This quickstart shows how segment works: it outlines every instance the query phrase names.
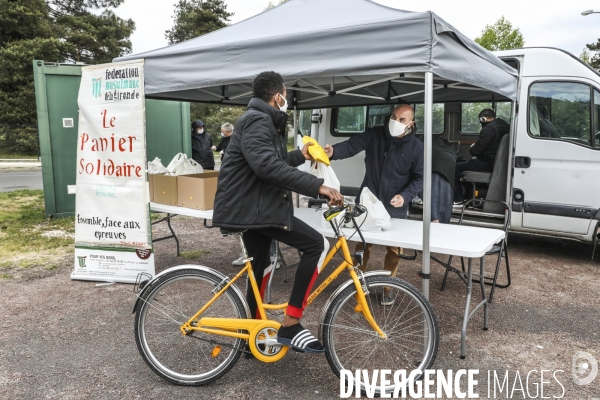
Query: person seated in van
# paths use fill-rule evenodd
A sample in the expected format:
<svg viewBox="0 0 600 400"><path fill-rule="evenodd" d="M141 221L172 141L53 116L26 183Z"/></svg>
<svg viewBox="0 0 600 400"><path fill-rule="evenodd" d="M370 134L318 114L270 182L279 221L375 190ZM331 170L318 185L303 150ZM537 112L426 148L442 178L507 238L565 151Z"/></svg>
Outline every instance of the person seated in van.
<svg viewBox="0 0 600 400"><path fill-rule="evenodd" d="M466 171L481 172L492 172L496 153L501 141L502 137L510 132L510 126L507 122L500 118L496 118L495 112L491 109L484 109L479 114L479 120L482 126L478 140L471 146L470 150L471 156L477 157L465 162L457 163L455 170L455 201L460 202L468 198L468 188L461 185L460 178L462 173Z"/></svg>
<svg viewBox="0 0 600 400"><path fill-rule="evenodd" d="M395 107L390 117L386 119L383 126L368 128L364 133L354 136L343 142L332 145L327 144L324 149L330 160L339 160L349 158L365 150L365 162L366 172L357 198L357 202L364 187L368 187L384 205L386 209L392 218L406 219L408 211L409 203L423 189L423 143L415 137L416 130L414 120L414 110L409 104L403 104ZM398 247L386 246L387 251L384 262L384 269L391 272L391 276L396 276L400 260ZM364 251L364 257L363 264L360 268L364 271L367 267L372 244L368 244ZM392 305L395 299L387 291L380 301L382 305ZM358 243L356 250L362 250L362 243Z"/></svg>

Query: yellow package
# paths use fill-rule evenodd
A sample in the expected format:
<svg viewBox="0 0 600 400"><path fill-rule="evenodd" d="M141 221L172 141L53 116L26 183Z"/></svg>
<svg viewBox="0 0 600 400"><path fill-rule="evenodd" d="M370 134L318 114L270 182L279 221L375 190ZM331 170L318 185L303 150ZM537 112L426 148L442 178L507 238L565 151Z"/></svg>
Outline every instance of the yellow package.
<svg viewBox="0 0 600 400"><path fill-rule="evenodd" d="M309 136L303 136L302 140L304 145L309 142L314 144L308 147L309 154L317 161L329 166L330 162L328 157L323 149L319 143L313 138Z"/></svg>

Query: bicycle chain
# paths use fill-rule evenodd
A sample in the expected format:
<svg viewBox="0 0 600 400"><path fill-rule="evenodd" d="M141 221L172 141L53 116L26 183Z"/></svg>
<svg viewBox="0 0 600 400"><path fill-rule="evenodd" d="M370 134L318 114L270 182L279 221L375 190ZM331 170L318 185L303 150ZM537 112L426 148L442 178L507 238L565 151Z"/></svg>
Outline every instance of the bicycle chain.
<svg viewBox="0 0 600 400"><path fill-rule="evenodd" d="M211 344L216 345L232 348L232 349L237 350L243 353L249 354L253 354L250 351L244 349L240 349L235 346L229 344L223 343L221 343L215 340L211 339L207 339L192 335L194 334L189 334L185 335L198 340L199 340L211 343Z"/></svg>

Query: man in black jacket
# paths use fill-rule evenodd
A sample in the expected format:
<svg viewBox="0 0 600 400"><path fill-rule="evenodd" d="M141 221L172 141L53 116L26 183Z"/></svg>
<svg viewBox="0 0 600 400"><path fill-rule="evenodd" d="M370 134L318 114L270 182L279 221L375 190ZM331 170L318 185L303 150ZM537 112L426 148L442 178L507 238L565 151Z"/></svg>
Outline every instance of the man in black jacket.
<svg viewBox="0 0 600 400"><path fill-rule="evenodd" d="M192 124L192 158L202 166L206 170L214 170L214 164L215 166L214 157L212 151L212 139L210 135L204 128L204 123L200 120L195 120Z"/></svg>
<svg viewBox="0 0 600 400"><path fill-rule="evenodd" d="M460 179L462 173L466 171L483 172L492 172L495 158L502 137L510 131L510 125L505 121L496 117L495 111L489 109L484 109L479 113L479 118L482 128L478 140L471 146L470 151L471 155L476 157L466 162L456 163L455 180L455 201L464 201L464 194L468 195L468 189L462 186Z"/></svg>
<svg viewBox="0 0 600 400"><path fill-rule="evenodd" d="M391 115L381 127L368 128L364 133L352 137L348 140L334 145L326 145L324 149L331 160L338 160L351 157L364 150L366 172L357 199L357 203L361 192L366 187L381 201L392 218L406 219L407 215L409 204L422 190L423 184L423 143L415 137L414 118L414 111L410 105L404 104L395 107ZM390 271L392 276L396 276L399 264L398 247L386 246L387 252L384 262L384 269ZM367 244L361 269L366 270L372 244ZM391 305L394 301L393 294L387 293L380 301L382 305ZM357 250L362 249L362 244L358 243Z"/></svg>
<svg viewBox="0 0 600 400"><path fill-rule="evenodd" d="M276 240L302 251L285 317L277 337L278 342L303 352L324 353L324 347L310 332L301 326L300 321L310 291L317 277L329 245L322 235L302 221L294 217L291 190L314 198L321 194L329 198L331 206L343 204L343 196L336 190L322 185L324 180L294 168L311 159L307 145L301 150L287 152L286 141L287 109L286 90L281 75L274 72L263 72L254 79L253 90L255 96L250 102L247 110L237 122L220 170L214 209L213 225L227 229L246 230L242 236L249 256L253 258L254 275L262 296L268 279L271 241ZM246 296L253 317L258 318L256 302L250 286Z"/></svg>
<svg viewBox="0 0 600 400"><path fill-rule="evenodd" d="M218 151L220 156L221 162L226 150L229 144L232 133L234 128L232 124L228 122L221 125L221 140L218 146L212 146L212 151Z"/></svg>

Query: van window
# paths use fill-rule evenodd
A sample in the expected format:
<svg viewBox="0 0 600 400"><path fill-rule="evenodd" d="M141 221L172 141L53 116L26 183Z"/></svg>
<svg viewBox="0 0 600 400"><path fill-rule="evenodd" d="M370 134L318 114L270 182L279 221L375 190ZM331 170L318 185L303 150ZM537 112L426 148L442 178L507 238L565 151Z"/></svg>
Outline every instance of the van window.
<svg viewBox="0 0 600 400"><path fill-rule="evenodd" d="M342 107L335 109L333 114L331 134L337 137L347 137L362 133L368 128L383 126L386 120L390 115L396 105L374 105L372 106L350 107ZM433 134L441 134L444 130L444 104L433 104ZM424 124L424 104L411 104L415 110L415 121L417 125L417 133L423 134Z"/></svg>
<svg viewBox="0 0 600 400"><path fill-rule="evenodd" d="M479 120L479 113L486 108L493 109L493 104L490 102L479 102L477 103L462 103L461 108L461 126L460 133L470 135L476 135L480 133L481 127ZM511 102L496 102L496 118L501 118L510 124L511 108Z"/></svg>
<svg viewBox="0 0 600 400"><path fill-rule="evenodd" d="M311 129L311 122L312 110L303 110L299 112L299 119L298 128L300 132L303 136L305 135L309 135L310 137Z"/></svg>
<svg viewBox="0 0 600 400"><path fill-rule="evenodd" d="M444 132L444 122L445 104L439 104L435 103L437 104L433 104L432 129L432 134L440 134ZM413 105L415 110L415 122L417 126L417 134L424 134L424 104L417 104Z"/></svg>
<svg viewBox="0 0 600 400"><path fill-rule="evenodd" d="M531 84L529 98L529 134L534 137L549 138L572 141L584 145L591 146L590 136L591 120L590 109L591 103L589 85L571 82L544 82Z"/></svg>
<svg viewBox="0 0 600 400"><path fill-rule="evenodd" d="M595 136L595 147L600 149L600 92L594 89L594 126L593 133Z"/></svg>

